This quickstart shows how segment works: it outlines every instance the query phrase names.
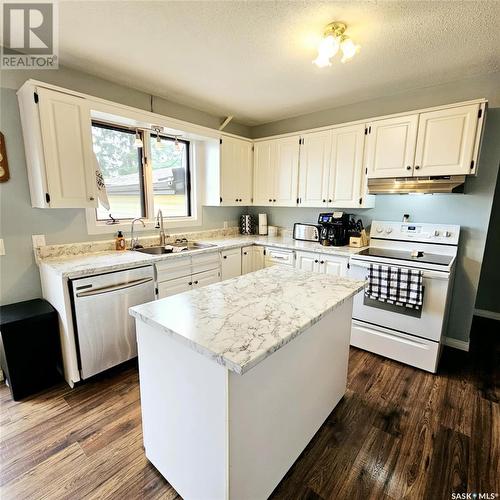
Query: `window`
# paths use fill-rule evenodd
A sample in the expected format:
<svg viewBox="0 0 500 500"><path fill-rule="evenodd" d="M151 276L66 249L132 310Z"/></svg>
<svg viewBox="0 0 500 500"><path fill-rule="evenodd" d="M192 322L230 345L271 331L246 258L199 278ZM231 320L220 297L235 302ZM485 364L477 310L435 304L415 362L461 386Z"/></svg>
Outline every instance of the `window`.
<svg viewBox="0 0 500 500"><path fill-rule="evenodd" d="M150 139L153 195L154 214L161 208L163 215L175 217L185 217L191 215L189 156L189 142L178 139L174 139L156 135L151 135Z"/></svg>
<svg viewBox="0 0 500 500"><path fill-rule="evenodd" d="M142 148L134 147L135 131L97 123L92 123L93 148L99 163L103 175L110 206L110 210L105 209L100 202L96 212L97 221L109 220L111 215L114 219L130 219L146 216L142 161Z"/></svg>
<svg viewBox="0 0 500 500"><path fill-rule="evenodd" d="M102 172L110 207L108 211L99 202L95 218L97 223L109 222L115 220L121 222L140 217L153 220L160 208L165 218L188 218L192 216L190 157L190 143L185 140L169 137L145 130L138 130L93 121L92 125L93 147ZM136 138L141 138L143 147L137 147ZM142 168L147 164L149 168Z"/></svg>

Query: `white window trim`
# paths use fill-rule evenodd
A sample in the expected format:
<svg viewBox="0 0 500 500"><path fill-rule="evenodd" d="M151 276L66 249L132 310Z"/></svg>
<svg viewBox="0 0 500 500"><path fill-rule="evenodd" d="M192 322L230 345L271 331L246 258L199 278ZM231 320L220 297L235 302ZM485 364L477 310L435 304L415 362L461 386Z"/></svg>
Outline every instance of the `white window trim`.
<svg viewBox="0 0 500 500"><path fill-rule="evenodd" d="M199 152L200 146L200 141L190 140L190 150L191 200L191 215L184 217L168 217L164 216L164 229L167 234L170 230L194 227L202 225L202 190L200 185L201 179L200 170L202 167L202 163ZM96 212L95 208L85 209L86 214L87 232L89 235L100 234L114 234L119 231L130 233L132 220L115 224L108 224L104 221L98 221L96 218ZM145 228L139 223L134 224L134 231L143 233L155 231L156 221L156 217L152 218L153 219L144 217ZM144 176L144 181L147 190L150 177L145 171ZM150 166L146 164L144 168L149 170ZM149 151L147 157L150 158Z"/></svg>

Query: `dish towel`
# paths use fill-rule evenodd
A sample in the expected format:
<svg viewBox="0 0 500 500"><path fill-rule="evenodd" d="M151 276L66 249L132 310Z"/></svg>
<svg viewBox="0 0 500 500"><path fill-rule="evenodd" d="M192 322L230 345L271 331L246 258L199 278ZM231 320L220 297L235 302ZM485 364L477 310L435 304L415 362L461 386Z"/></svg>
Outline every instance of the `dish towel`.
<svg viewBox="0 0 500 500"><path fill-rule="evenodd" d="M371 299L415 309L421 309L423 301L423 272L420 270L396 267L387 266L376 264L370 264L368 275L367 274L368 285L365 291L365 296Z"/></svg>
<svg viewBox="0 0 500 500"><path fill-rule="evenodd" d="M106 210L110 210L110 206L108 198L104 179L97 156L93 153L94 164L96 175L96 179L98 199L101 204Z"/></svg>

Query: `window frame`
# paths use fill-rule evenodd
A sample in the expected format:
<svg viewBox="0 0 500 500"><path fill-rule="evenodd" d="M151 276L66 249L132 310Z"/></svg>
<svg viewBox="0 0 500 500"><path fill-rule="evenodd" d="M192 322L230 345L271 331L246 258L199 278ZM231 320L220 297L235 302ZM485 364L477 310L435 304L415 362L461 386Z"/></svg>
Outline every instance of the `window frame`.
<svg viewBox="0 0 500 500"><path fill-rule="evenodd" d="M199 154L198 150L204 143L194 139L185 139L178 137L179 142L187 143L187 157L188 173L186 185L189 185L189 196L190 216L170 216L163 214L165 230L178 229L202 225L201 190L199 184L201 178L198 174ZM135 224L134 231L139 232L150 232L156 229L156 213L154 213L154 203L153 194L150 140L151 136L156 136L156 132L141 126L135 127L118 122L105 121L97 118L92 118L92 124L106 125L111 128L124 129L140 133L143 144L143 148L138 148L142 157L142 181L144 197L145 210L143 219L145 227L140 224ZM98 220L96 208L86 208L85 213L88 234L115 234L118 230L130 232L132 219L119 219L118 223L108 224L106 220ZM167 134L161 134L162 137L175 140L175 136L171 136ZM200 153L203 159L203 147Z"/></svg>

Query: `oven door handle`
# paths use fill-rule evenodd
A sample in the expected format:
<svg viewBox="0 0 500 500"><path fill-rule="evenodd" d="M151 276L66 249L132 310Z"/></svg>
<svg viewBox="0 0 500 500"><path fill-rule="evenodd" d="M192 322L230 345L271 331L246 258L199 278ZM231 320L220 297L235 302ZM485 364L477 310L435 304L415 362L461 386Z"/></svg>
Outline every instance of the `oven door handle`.
<svg viewBox="0 0 500 500"><path fill-rule="evenodd" d="M434 279L449 280L450 276L450 273L442 271L423 270L423 278ZM370 267L370 263L368 263L354 259L351 259L350 265L359 267L367 269ZM390 267L394 267L404 269L419 270L419 268L412 267L408 266L401 266L391 264Z"/></svg>

